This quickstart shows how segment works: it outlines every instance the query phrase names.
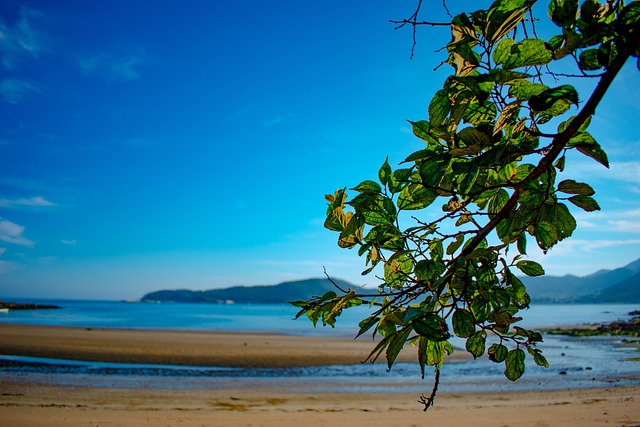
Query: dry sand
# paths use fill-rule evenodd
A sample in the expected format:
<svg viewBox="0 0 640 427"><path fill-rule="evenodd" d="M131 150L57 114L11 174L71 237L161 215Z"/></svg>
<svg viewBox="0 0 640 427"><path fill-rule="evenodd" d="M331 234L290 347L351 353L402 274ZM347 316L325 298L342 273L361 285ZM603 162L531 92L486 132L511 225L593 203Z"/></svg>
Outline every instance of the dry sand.
<svg viewBox="0 0 640 427"><path fill-rule="evenodd" d="M580 389L540 392L498 393L444 393L439 395L435 406L424 414L415 393L356 393L342 394L320 393L295 393L276 387L209 390L165 390L54 386L0 381L0 427L117 426L253 426L352 426L475 426L480 427L533 426L640 426L640 387L615 387L603 389ZM128 331L12 325L0 325L0 353L63 358L133 362L241 366L283 366L343 363L358 363L370 349L371 342L332 338L307 338L257 334L233 334L204 332Z"/></svg>

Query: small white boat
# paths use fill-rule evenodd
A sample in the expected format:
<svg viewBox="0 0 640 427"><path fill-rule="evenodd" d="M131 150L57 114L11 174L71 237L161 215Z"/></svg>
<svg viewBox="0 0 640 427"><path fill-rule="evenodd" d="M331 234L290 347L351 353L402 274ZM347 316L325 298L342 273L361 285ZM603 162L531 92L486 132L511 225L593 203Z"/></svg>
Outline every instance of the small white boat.
<svg viewBox="0 0 640 427"><path fill-rule="evenodd" d="M7 313L9 312L9 308L0 308L0 313Z"/></svg>

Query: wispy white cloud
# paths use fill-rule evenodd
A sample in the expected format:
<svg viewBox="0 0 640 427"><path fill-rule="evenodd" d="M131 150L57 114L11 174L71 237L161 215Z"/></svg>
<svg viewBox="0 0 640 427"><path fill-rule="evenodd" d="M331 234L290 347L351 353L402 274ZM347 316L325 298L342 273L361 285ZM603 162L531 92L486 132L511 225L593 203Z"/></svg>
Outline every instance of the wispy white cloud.
<svg viewBox="0 0 640 427"><path fill-rule="evenodd" d="M132 81L140 78L140 69L147 61L146 55L140 53L119 55L108 53L100 53L93 55L85 56L80 59L80 67L84 73L89 74L98 75L109 80L118 81Z"/></svg>
<svg viewBox="0 0 640 427"><path fill-rule="evenodd" d="M32 247L34 246L34 242L28 239L23 236L24 227L2 218L0 218L0 240L5 242L22 246Z"/></svg>
<svg viewBox="0 0 640 427"><path fill-rule="evenodd" d="M31 82L25 80L15 79L5 79L0 84L0 93L5 102L12 104L18 104L24 101L30 93L39 93L39 88Z"/></svg>
<svg viewBox="0 0 640 427"><path fill-rule="evenodd" d="M15 70L25 61L39 58L42 53L46 50L46 38L43 32L38 30L39 23L44 19L44 15L38 11L24 7L20 11L17 22L13 23L8 23L0 16L0 53L2 53L2 65L9 70Z"/></svg>
<svg viewBox="0 0 640 427"><path fill-rule="evenodd" d="M294 116L290 113L285 114L275 115L274 116L267 118L262 121L263 126L274 126L279 125L290 120Z"/></svg>
<svg viewBox="0 0 640 427"><path fill-rule="evenodd" d="M78 243L77 242L76 240L67 240L63 239L59 242L65 245L74 246Z"/></svg>
<svg viewBox="0 0 640 427"><path fill-rule="evenodd" d="M640 161L627 161L625 162L615 162L611 163L610 175L607 176L610 178L633 183L640 184Z"/></svg>
<svg viewBox="0 0 640 427"><path fill-rule="evenodd" d="M261 109L261 105L257 103L253 103L242 107L231 113L231 115L227 117L227 122L235 122L244 120L250 117L255 114Z"/></svg>
<svg viewBox="0 0 640 427"><path fill-rule="evenodd" d="M29 207L47 207L56 206L56 204L47 200L40 196L35 196L30 198L10 199L0 199L0 207L8 208Z"/></svg>
<svg viewBox="0 0 640 427"><path fill-rule="evenodd" d="M609 232L640 232L640 208L626 210L602 212L580 213L576 215L577 222L581 228L597 229L598 231Z"/></svg>
<svg viewBox="0 0 640 427"><path fill-rule="evenodd" d="M600 268L616 268L621 266L619 259L620 254L637 253L640 246L640 239L627 239L568 239L561 242L545 254L536 247L531 246L527 252L529 258L550 267L557 272L550 274L558 274L558 271L571 272L575 274L580 271L588 273ZM581 263L581 269L574 268Z"/></svg>

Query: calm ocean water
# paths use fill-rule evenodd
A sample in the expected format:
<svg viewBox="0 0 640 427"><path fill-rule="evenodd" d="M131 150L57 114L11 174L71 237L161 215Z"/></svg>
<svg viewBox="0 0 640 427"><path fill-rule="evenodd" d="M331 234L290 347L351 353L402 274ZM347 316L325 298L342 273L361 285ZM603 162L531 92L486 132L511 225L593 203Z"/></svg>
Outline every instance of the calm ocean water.
<svg viewBox="0 0 640 427"><path fill-rule="evenodd" d="M50 304L61 306L60 310L13 310L8 313L0 313L0 323L16 323L65 326L144 329L182 329L240 331L238 330L278 332L288 334L316 334L333 335L337 334L352 335L356 332L358 322L368 314L368 307L357 307L344 311L338 321L335 329L319 327L314 329L310 321L304 317L293 320L298 308L285 304L277 305L259 304L255 305L245 304L225 305L166 303L128 303L117 301L99 301L31 299L18 301L25 303ZM630 311L640 309L640 305L610 304L573 305L569 304L540 305L534 304L531 309L520 312L524 319L519 325L524 327L537 328L559 325L576 325L609 322L627 318Z"/></svg>
<svg viewBox="0 0 640 427"><path fill-rule="evenodd" d="M237 369L83 362L0 356L0 379L64 385L91 385L107 387L192 388L258 387L266 385L292 391L345 392L362 391L366 392L423 391L429 387L429 381L421 380L418 367L413 364L398 363L388 373L384 364L370 364L287 369ZM306 318L293 320L297 308L287 305L235 305L127 303L111 301L45 300L19 301L54 304L64 307L58 310L14 311L0 314L0 323L13 323L89 327L151 329L179 329L274 332L295 335L335 335L354 336L358 323L368 312L364 307L348 310L341 316L335 329L319 327L314 329ZM546 335L541 347L552 366L548 369L540 368L527 358L527 373L515 384L505 379L502 372L504 368L483 358L472 362L444 364L441 385L442 391L499 390L526 390L640 384L640 362L629 360L640 356L635 348L620 345L620 340L605 338L571 338ZM640 308L634 305L536 305L523 313L522 327L539 328L560 325L575 325L601 323L627 318L630 311ZM459 339L453 344L462 349L465 343Z"/></svg>

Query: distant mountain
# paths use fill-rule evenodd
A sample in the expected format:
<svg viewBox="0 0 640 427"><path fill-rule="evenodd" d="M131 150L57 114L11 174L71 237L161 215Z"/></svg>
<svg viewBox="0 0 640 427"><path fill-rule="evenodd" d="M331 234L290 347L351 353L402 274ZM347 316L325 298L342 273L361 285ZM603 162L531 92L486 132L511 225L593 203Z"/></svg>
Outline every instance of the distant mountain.
<svg viewBox="0 0 640 427"><path fill-rule="evenodd" d="M522 278L534 303L549 303L598 302L631 303L640 302L640 286L638 282L640 271L640 259L639 259L623 267L613 270L601 270L588 276L580 277L574 275L527 277Z"/></svg>
<svg viewBox="0 0 640 427"><path fill-rule="evenodd" d="M640 273L636 273L630 277L615 284L604 288L600 291L583 297L578 299L578 302L585 303L607 303L611 302L615 303L620 302L632 303L636 302L640 302Z"/></svg>
<svg viewBox="0 0 640 427"><path fill-rule="evenodd" d="M171 302L194 303L215 303L219 304L236 303L267 304L277 304L295 300L308 299L313 296L321 295L330 290L337 291L336 287L326 277L281 283L269 286L239 286L201 291L196 291L183 289L177 290L164 290L148 293L140 299L144 302ZM343 280L333 280L344 289L355 288L355 286Z"/></svg>
<svg viewBox="0 0 640 427"><path fill-rule="evenodd" d="M593 274L581 277L576 275L528 277L522 277L533 303L640 303L640 259L616 270L601 270ZM308 299L312 296L321 295L330 290L336 291L335 287L326 277L281 283L268 286L239 286L201 291L181 289L177 290L164 290L148 293L140 301L153 302L215 303L220 304L232 303L271 304L285 303L287 301ZM357 287L341 279L335 282L345 289L353 289Z"/></svg>

